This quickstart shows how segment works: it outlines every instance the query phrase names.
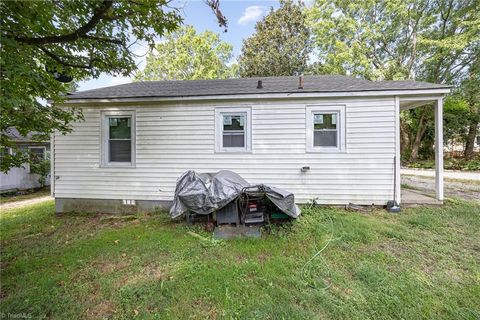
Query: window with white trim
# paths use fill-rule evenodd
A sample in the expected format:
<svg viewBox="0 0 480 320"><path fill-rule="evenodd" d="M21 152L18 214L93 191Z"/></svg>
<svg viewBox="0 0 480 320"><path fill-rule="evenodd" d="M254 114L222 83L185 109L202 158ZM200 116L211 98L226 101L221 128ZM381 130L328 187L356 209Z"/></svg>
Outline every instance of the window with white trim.
<svg viewBox="0 0 480 320"><path fill-rule="evenodd" d="M307 144L306 148L308 152L343 152L345 149L345 106L307 106Z"/></svg>
<svg viewBox="0 0 480 320"><path fill-rule="evenodd" d="M104 112L102 118L102 134L103 138L102 149L102 163L106 166L135 166L135 114L131 111L123 111L121 112Z"/></svg>
<svg viewBox="0 0 480 320"><path fill-rule="evenodd" d="M215 146L216 152L249 152L251 149L251 109L247 107L243 108L215 108Z"/></svg>

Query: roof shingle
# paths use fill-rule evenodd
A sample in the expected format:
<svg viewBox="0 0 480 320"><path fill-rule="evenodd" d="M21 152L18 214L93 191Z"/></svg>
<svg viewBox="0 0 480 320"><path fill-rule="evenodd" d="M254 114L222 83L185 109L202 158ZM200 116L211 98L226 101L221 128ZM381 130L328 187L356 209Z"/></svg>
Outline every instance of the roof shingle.
<svg viewBox="0 0 480 320"><path fill-rule="evenodd" d="M415 81L373 81L338 75L317 75L315 76L303 76L303 89L298 88L299 81L297 76L279 77L264 77L217 80L190 80L168 81L144 81L72 93L68 95L68 99L93 99L126 98L167 97L188 97L201 96L255 94L288 93L342 92L401 90L443 89L451 86ZM257 84L260 79L264 88L258 89Z"/></svg>

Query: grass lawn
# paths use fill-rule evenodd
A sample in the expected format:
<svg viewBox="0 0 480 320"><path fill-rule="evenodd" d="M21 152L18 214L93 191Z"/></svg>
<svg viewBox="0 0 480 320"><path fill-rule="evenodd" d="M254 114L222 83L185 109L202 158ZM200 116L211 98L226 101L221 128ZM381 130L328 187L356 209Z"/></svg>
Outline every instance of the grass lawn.
<svg viewBox="0 0 480 320"><path fill-rule="evenodd" d="M425 319L480 319L480 205L470 202L450 201L442 208L423 208L407 209L396 216L379 210L369 214L353 213L338 209L323 208L305 209L300 219L288 226L274 228L261 239L245 239L230 241L215 241L199 227L190 227L170 221L164 213L148 215L140 214L133 220L106 219L100 215L85 214L54 215L53 201L4 212L0 215L1 247L1 315L25 315L58 319L95 318L140 318L177 319L182 318L315 319ZM205 239L192 236L189 231L204 235ZM314 255L327 244L321 254Z"/></svg>

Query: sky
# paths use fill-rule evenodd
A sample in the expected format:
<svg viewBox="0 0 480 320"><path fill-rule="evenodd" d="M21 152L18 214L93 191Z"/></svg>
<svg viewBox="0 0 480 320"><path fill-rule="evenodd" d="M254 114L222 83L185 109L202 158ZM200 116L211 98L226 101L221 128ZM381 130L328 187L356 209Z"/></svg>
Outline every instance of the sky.
<svg viewBox="0 0 480 320"><path fill-rule="evenodd" d="M182 7L180 12L184 19L184 24L194 26L198 33L208 30L219 33L222 40L233 46L233 53L236 58L240 53L243 39L247 38L253 34L255 23L268 13L271 7L275 8L279 8L279 2L275 0L248 1L232 0L222 0L219 7L228 20L228 31L224 32L223 28L219 27L216 18L209 7L201 0L192 0L184 1L176 0L173 6ZM131 82L131 77L115 77L107 75L102 75L97 79L79 82L79 91L127 83ZM137 64L139 69L143 69L145 65L146 54L149 49L144 45L138 45L133 50L135 54L143 56L137 59Z"/></svg>

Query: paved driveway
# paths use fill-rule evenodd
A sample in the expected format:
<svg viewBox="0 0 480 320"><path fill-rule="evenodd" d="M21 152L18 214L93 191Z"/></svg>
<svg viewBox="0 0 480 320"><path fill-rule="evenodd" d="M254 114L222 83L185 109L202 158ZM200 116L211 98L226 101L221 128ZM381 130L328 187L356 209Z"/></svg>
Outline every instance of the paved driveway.
<svg viewBox="0 0 480 320"><path fill-rule="evenodd" d="M444 171L444 193L446 198L459 198L467 200L476 200L480 201L480 172L473 172L451 171ZM401 169L401 181L403 185L403 188L410 187L423 193L434 196L435 194L435 187L434 170Z"/></svg>
<svg viewBox="0 0 480 320"><path fill-rule="evenodd" d="M444 170L444 178L451 179L471 180L480 181L480 171L466 171L448 170ZM401 168L401 175L411 175L429 177L435 177L435 170L431 169L421 169Z"/></svg>

